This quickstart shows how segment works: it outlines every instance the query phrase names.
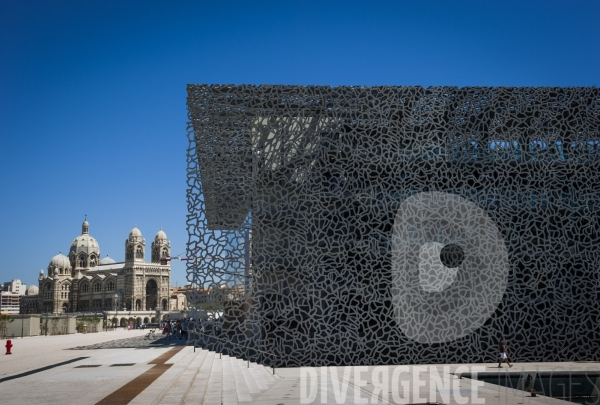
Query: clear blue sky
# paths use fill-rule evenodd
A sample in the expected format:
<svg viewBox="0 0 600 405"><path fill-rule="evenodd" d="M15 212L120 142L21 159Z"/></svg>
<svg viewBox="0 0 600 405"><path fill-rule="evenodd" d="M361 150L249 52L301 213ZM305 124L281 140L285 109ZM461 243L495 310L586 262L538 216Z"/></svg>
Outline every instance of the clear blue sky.
<svg viewBox="0 0 600 405"><path fill-rule="evenodd" d="M186 83L253 84L524 86L600 86L600 1L523 1L301 1L209 1L54 1L0 0L0 230L0 282L18 277L28 284L37 283L37 274L59 250L67 254L71 241L80 234L84 214L88 215L91 234L99 241L102 257L107 254L117 261L124 260L124 241L136 223L149 243L162 225L171 241L173 254L185 252L186 234L185 167ZM175 262L172 280L181 284L185 281L185 266Z"/></svg>

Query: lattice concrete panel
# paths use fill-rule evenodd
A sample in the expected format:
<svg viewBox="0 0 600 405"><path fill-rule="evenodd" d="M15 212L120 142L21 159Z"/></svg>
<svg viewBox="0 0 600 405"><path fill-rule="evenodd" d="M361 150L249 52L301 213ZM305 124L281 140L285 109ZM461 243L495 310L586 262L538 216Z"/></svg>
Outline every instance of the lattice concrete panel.
<svg viewBox="0 0 600 405"><path fill-rule="evenodd" d="M196 323L195 343L277 366L471 362L494 362L498 337L506 334L513 361L600 360L600 133L600 95L597 88L316 87L188 85L188 218L189 244L188 279L200 287L194 294L198 317L216 319Z"/></svg>

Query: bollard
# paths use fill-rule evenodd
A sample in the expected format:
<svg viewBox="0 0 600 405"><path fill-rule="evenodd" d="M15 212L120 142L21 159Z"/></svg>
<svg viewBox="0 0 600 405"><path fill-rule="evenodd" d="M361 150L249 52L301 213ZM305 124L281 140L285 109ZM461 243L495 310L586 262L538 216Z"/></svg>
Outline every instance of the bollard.
<svg viewBox="0 0 600 405"><path fill-rule="evenodd" d="M536 390L535 389L531 389L531 397L537 397L536 392Z"/></svg>
<svg viewBox="0 0 600 405"><path fill-rule="evenodd" d="M13 347L11 340L7 340L7 342L5 346L6 348L6 355L10 355L12 354L11 351L12 345Z"/></svg>

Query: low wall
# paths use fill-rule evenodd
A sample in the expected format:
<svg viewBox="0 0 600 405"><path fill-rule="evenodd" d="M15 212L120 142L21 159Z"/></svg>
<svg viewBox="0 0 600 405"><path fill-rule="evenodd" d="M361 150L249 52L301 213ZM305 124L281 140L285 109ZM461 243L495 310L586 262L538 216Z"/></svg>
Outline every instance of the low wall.
<svg viewBox="0 0 600 405"><path fill-rule="evenodd" d="M76 332L76 322L74 317L60 316L62 317L52 316L41 316L39 326L41 334L53 335L57 335L72 334Z"/></svg>
<svg viewBox="0 0 600 405"><path fill-rule="evenodd" d="M80 317L76 318L77 324L79 328L78 333L93 333L102 332L104 327L103 324L103 319L101 318L96 322L92 321L94 320L90 318ZM75 322L74 325L75 327Z"/></svg>
<svg viewBox="0 0 600 405"><path fill-rule="evenodd" d="M16 314L10 316L15 320L8 325L8 336L12 338L13 337L38 336L40 333L40 315L34 314Z"/></svg>

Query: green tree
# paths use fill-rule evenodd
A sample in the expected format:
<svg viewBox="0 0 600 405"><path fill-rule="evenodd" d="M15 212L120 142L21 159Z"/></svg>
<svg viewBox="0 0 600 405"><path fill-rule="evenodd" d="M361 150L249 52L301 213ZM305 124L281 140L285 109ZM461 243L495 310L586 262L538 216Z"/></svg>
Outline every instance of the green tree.
<svg viewBox="0 0 600 405"><path fill-rule="evenodd" d="M10 315L6 314L0 314L0 338L4 338L8 337L8 325L13 322L14 322L14 320Z"/></svg>
<svg viewBox="0 0 600 405"><path fill-rule="evenodd" d="M44 335L44 334L47 335L48 331L48 324L49 318L47 317L43 318L40 318L40 326L41 334Z"/></svg>

